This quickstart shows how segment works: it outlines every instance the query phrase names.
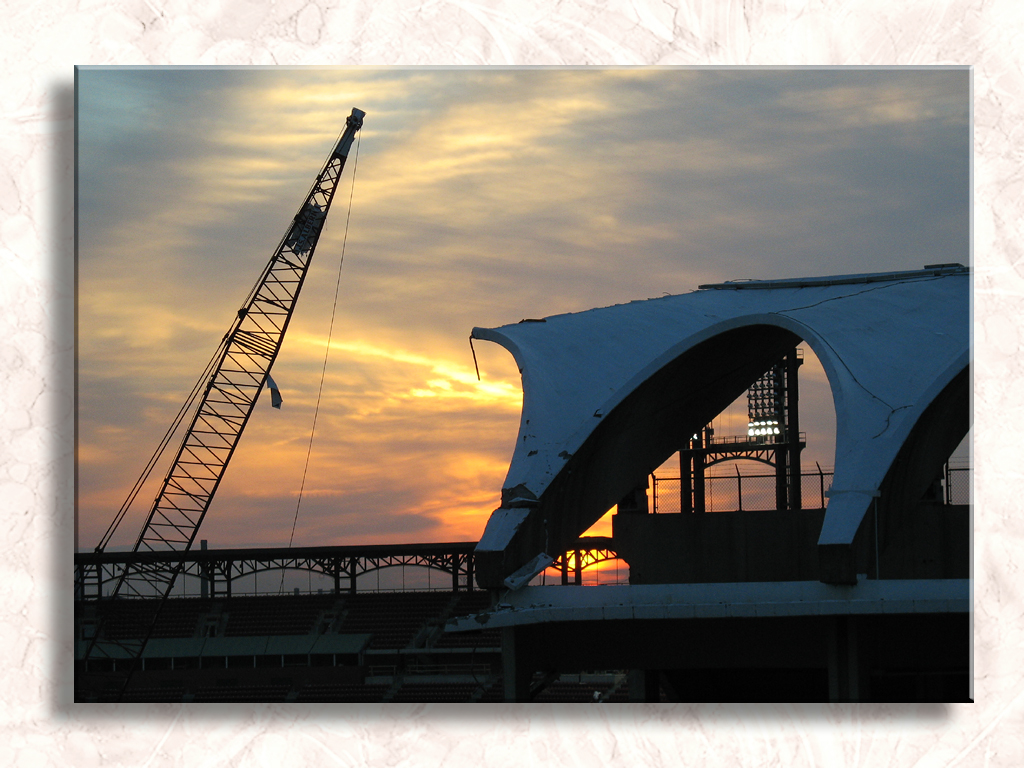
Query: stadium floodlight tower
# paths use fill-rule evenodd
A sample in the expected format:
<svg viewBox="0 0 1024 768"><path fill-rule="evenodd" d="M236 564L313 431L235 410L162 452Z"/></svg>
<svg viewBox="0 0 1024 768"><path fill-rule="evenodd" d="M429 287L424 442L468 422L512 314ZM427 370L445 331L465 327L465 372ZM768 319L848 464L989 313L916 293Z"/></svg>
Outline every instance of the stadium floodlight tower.
<svg viewBox="0 0 1024 768"><path fill-rule="evenodd" d="M748 423L745 438L716 438L710 423L684 443L679 452L680 470L680 509L685 512L706 512L707 495L705 491L706 469L720 462L741 459L760 461L775 468L776 480L775 509L800 510L802 506L800 467L800 454L805 445L799 430L798 383L798 370L803 361L799 347L793 346L775 362L747 389Z"/></svg>
<svg viewBox="0 0 1024 768"><path fill-rule="evenodd" d="M799 434L798 370L803 361L799 348L793 348L748 389L748 442L774 444L774 463L776 471L776 508L798 510L802 507L800 467L800 454L804 445Z"/></svg>

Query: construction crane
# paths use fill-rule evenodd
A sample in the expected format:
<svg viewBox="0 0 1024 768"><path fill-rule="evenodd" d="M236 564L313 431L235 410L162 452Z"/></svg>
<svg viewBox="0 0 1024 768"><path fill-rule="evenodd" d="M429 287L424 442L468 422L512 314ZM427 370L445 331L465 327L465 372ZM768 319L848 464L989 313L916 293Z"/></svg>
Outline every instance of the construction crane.
<svg viewBox="0 0 1024 768"><path fill-rule="evenodd" d="M270 371L278 355L356 134L362 126L365 112L353 108L345 128L270 259L221 342L190 400L200 397L184 436L132 550L138 553L182 552L191 548L261 391L272 382ZM181 564L172 567L141 558L121 571L110 597L125 596L159 598L162 606L181 571ZM142 653L156 619L156 613L142 637L108 643L90 642L85 658L114 658L132 668ZM152 460L95 550L103 552L152 465ZM175 424L189 411L187 402Z"/></svg>

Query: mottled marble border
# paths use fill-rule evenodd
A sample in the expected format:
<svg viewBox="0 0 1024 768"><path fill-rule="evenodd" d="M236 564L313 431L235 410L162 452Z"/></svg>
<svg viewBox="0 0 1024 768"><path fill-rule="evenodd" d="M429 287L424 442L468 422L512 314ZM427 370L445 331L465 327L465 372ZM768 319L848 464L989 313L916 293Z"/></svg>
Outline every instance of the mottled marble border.
<svg viewBox="0 0 1024 768"><path fill-rule="evenodd" d="M540 763L643 766L744 764L850 766L1024 765L1024 675L1022 671L1020 463L1014 446L1020 411L1022 279L1020 37L1024 15L1017 5L978 0L904 4L873 0L850 3L666 2L659 0L562 0L439 0L435 2L302 0L264 4L247 0L98 0L88 3L5 3L0 181L0 251L3 261L0 322L2 561L0 565L0 637L8 663L2 673L0 763L14 766L327 765L529 765ZM873 706L632 706L608 708L401 706L77 706L70 704L70 623L73 383L73 64L126 64L757 64L972 64L975 100L974 226L976 382L975 705Z"/></svg>

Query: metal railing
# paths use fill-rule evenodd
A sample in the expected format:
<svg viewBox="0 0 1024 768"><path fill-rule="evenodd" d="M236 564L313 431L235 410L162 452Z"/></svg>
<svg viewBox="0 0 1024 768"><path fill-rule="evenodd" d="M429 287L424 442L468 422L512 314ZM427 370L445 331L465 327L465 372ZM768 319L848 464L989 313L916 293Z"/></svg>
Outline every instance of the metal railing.
<svg viewBox="0 0 1024 768"><path fill-rule="evenodd" d="M738 466L734 466L734 473L709 475L705 477L705 507L707 512L724 511L768 511L776 508L776 476L774 472L741 473ZM828 504L826 495L832 484L833 472L824 470L820 466L814 471L804 470L800 476L803 507L807 509L824 508ZM681 509L681 483L678 477L657 477L653 477L652 509L653 513L678 513Z"/></svg>
<svg viewBox="0 0 1024 768"><path fill-rule="evenodd" d="M712 449L718 446L747 445L754 445L772 448L779 444L776 441L779 435L732 435L719 437L715 436L711 437L708 446ZM807 432L798 432L796 441L806 444L807 438Z"/></svg>
<svg viewBox="0 0 1024 768"><path fill-rule="evenodd" d="M705 477L705 499L706 511L768 511L776 508L776 476L774 472L741 473L738 465L734 465L734 473L709 475ZM804 469L801 475L801 493L804 509L827 508L827 493L831 487L834 472L817 466L814 470ZM949 505L970 504L973 471L967 466L951 466L947 463L942 474L942 500ZM680 477L654 477L652 484L652 513L679 513L681 508Z"/></svg>

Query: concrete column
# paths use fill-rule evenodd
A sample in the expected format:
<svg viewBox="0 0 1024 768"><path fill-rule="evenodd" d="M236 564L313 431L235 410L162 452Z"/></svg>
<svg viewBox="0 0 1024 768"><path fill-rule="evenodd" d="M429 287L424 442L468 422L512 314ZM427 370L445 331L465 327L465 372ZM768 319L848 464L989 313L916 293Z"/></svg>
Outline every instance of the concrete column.
<svg viewBox="0 0 1024 768"><path fill-rule="evenodd" d="M685 447L680 450L680 511L683 513L689 513L693 511L692 484L692 453ZM689 439L685 445L689 447Z"/></svg>
<svg viewBox="0 0 1024 768"><path fill-rule="evenodd" d="M802 502L801 449L799 443L799 429L800 431L798 372L801 360L797 358L797 351L795 346L787 355L786 370L786 382L787 440L790 444L789 461L791 475L790 508L794 510L802 510Z"/></svg>
<svg viewBox="0 0 1024 768"><path fill-rule="evenodd" d="M501 631L503 676L504 676L504 702L527 702L528 700L533 671L527 662L526 655L518 642L517 631L516 627L503 627Z"/></svg>
<svg viewBox="0 0 1024 768"><path fill-rule="evenodd" d="M205 599L209 596L212 583L210 576L209 570L206 563L202 563L199 568L200 574L200 578L201 598ZM207 551L208 543L204 538L200 543L200 547L201 551Z"/></svg>
<svg viewBox="0 0 1024 768"><path fill-rule="evenodd" d="M660 701L660 676L658 670L636 669L630 669L628 672L629 702L651 702L656 703Z"/></svg>
<svg viewBox="0 0 1024 768"><path fill-rule="evenodd" d="M774 450L774 459L776 474L776 509L781 511L789 508L788 488L787 487L790 474L788 465L789 451L788 446L780 446Z"/></svg>
<svg viewBox="0 0 1024 768"><path fill-rule="evenodd" d="M693 456L693 511L696 513L704 513L706 509L705 486L705 454L701 451L694 451Z"/></svg>
<svg viewBox="0 0 1024 768"><path fill-rule="evenodd" d="M855 617L837 616L831 621L827 631L828 641L828 667L829 701L834 703L841 702L858 702L863 700L864 689L862 684L863 672L857 639L856 622Z"/></svg>

